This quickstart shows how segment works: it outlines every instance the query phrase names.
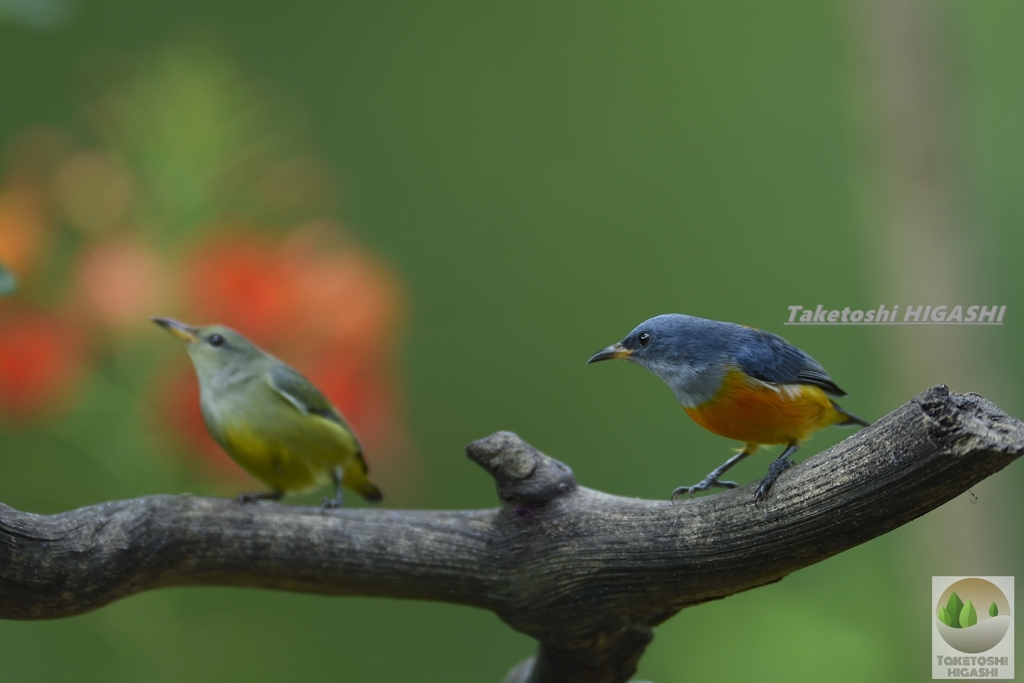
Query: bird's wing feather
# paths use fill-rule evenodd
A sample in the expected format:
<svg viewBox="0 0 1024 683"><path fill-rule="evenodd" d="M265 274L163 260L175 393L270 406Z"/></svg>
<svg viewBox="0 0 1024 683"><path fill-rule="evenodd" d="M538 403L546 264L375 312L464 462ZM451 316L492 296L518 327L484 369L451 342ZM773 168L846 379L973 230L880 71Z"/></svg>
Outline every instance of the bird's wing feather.
<svg viewBox="0 0 1024 683"><path fill-rule="evenodd" d="M846 396L845 392L836 385L821 365L807 354L776 335L760 330L750 330L754 333L749 337L735 354L735 361L746 374L759 380L775 384L806 384L820 387L827 393L837 396Z"/></svg>
<svg viewBox="0 0 1024 683"><path fill-rule="evenodd" d="M303 413L317 415L323 418L336 423L351 432L350 428L337 410L323 394L307 379L291 367L282 364L274 367L268 374L268 381L271 387L295 407Z"/></svg>
<svg viewBox="0 0 1024 683"><path fill-rule="evenodd" d="M343 428L354 444L356 449L355 455L365 473L368 469L360 444L353 431L338 411L322 393L307 379L291 367L282 364L274 367L267 376L269 385L285 399L303 413L316 415L336 424Z"/></svg>

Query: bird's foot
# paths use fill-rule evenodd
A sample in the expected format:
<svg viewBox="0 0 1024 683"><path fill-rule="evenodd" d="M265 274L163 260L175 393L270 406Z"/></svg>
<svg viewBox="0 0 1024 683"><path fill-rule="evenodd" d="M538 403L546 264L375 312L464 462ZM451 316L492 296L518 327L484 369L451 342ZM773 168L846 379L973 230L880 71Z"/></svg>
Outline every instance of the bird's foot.
<svg viewBox="0 0 1024 683"><path fill-rule="evenodd" d="M770 464L767 474L762 480L755 491L754 497L756 502L763 499L772 485L781 473L795 464L792 460L777 459Z"/></svg>
<svg viewBox="0 0 1024 683"><path fill-rule="evenodd" d="M682 486L677 488L672 492L671 501L675 502L678 498L684 494L688 494L692 497L695 492L705 491L713 487L719 487L729 489L735 488L739 485L733 481L721 481L716 478L708 477L697 484L692 486Z"/></svg>
<svg viewBox="0 0 1024 683"><path fill-rule="evenodd" d="M782 454L782 455L771 463L769 467L766 475L757 488L754 495L755 502L762 500L766 495L770 488L782 472L795 464L789 457L797 451L800 446L796 443L791 443Z"/></svg>
<svg viewBox="0 0 1024 683"><path fill-rule="evenodd" d="M341 467L336 466L332 469L331 474L332 481L335 489L335 494L333 498L324 498L322 501L322 509L333 509L343 507L342 484L344 473Z"/></svg>

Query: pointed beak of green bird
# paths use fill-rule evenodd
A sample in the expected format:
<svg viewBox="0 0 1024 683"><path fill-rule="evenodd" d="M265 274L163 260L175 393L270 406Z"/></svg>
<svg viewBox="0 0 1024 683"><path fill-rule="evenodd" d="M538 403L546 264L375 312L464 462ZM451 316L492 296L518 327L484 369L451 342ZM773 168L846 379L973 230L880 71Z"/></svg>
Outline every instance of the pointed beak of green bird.
<svg viewBox="0 0 1024 683"><path fill-rule="evenodd" d="M169 318L151 317L152 321L164 328L177 338L187 343L195 343L197 339L194 328L184 323Z"/></svg>
<svg viewBox="0 0 1024 683"><path fill-rule="evenodd" d="M633 351L625 347L619 342L608 347L593 355L587 362L587 364L612 359L628 359L633 353Z"/></svg>

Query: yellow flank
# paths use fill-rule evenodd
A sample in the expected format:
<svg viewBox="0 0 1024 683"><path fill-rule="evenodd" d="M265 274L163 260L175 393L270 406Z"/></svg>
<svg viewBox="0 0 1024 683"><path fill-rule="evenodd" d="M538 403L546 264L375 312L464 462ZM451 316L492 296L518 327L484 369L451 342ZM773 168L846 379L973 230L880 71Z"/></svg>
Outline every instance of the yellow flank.
<svg viewBox="0 0 1024 683"><path fill-rule="evenodd" d="M713 398L697 406L684 408L688 415L704 428L716 434L753 445L800 443L817 430L845 421L847 417L835 409L830 399L819 387L799 384L773 385L751 378L738 369L730 369L726 374L719 390Z"/></svg>
<svg viewBox="0 0 1024 683"><path fill-rule="evenodd" d="M341 467L344 486L358 491L368 482L357 444L351 434L334 422L313 414L305 414L299 418L276 424L255 420L233 420L222 425L224 448L243 468L267 486L287 492L300 492L330 483L332 469Z"/></svg>

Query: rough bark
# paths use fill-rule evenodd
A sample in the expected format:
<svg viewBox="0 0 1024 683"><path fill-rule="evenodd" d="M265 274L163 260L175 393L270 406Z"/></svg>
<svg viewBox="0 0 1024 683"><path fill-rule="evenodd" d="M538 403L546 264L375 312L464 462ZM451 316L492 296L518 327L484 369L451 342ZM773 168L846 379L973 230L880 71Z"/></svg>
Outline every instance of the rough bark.
<svg viewBox="0 0 1024 683"><path fill-rule="evenodd" d="M777 581L792 572L877 537L943 504L1024 453L1024 425L980 396L951 394L939 385L832 448L783 473L765 500L754 503L752 486L675 503L617 497L578 486L568 467L542 454L511 433L501 432L471 444L466 453L496 479L501 508L471 511L321 510L268 503L241 505L234 501L181 495L108 502L50 516L23 513L0 503L0 618L45 619L79 614L142 591L171 586L248 586L334 595L369 595L445 601L491 609L515 629L539 639L538 656L517 666L507 680L534 683L617 683L628 680L658 624L685 607Z"/></svg>

